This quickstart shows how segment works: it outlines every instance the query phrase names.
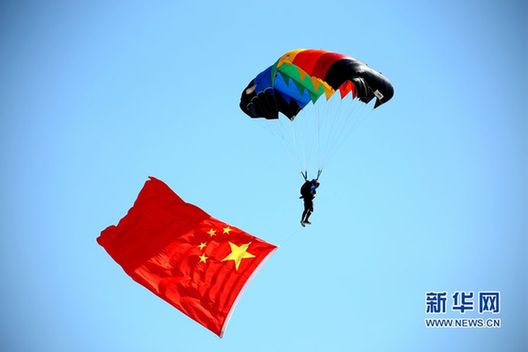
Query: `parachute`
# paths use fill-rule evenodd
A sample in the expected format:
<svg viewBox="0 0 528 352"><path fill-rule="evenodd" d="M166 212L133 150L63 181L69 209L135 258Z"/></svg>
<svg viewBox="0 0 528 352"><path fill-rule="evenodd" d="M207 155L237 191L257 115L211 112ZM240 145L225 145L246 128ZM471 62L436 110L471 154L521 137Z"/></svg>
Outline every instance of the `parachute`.
<svg viewBox="0 0 528 352"><path fill-rule="evenodd" d="M322 170L324 162L331 150L335 150L331 145L341 141L349 126L356 116L354 110L358 101L366 105L375 98L374 110L394 97L394 90L389 80L380 73L359 60L343 54L323 50L309 49L297 49L286 53L273 64L253 78L241 94L240 109L251 118L262 118L275 125L280 126L274 133L285 140L290 139L294 149L299 147L299 134L294 127L298 121L295 116L316 115L306 120L313 120L312 127L299 154L302 160L301 171L306 169L306 157L313 155L312 151L306 150L316 146L319 161L318 168ZM348 107L342 108L340 103L350 94L354 103L346 102ZM279 118L280 112L292 123L286 127ZM313 102L313 112L305 113ZM326 138L322 138L322 130L328 130ZM321 104L317 101L324 95L325 99ZM326 145L326 151L321 152L322 144ZM339 91L339 95L334 94ZM320 110L325 110L322 114Z"/></svg>

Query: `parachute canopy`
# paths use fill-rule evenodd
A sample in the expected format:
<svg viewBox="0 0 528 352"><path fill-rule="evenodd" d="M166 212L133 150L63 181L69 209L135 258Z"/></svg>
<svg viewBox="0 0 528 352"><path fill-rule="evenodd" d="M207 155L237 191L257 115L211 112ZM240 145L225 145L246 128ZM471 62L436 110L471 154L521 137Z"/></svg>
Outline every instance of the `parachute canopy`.
<svg viewBox="0 0 528 352"><path fill-rule="evenodd" d="M249 117L256 118L277 119L279 111L292 120L310 101L314 103L324 94L327 101L339 89L342 98L350 93L364 103L369 103L374 97L376 100L374 109L392 99L394 92L393 87L387 78L364 63L351 57L338 53L323 50L305 49L296 49L285 54L271 66L256 76L242 92L240 107Z"/></svg>

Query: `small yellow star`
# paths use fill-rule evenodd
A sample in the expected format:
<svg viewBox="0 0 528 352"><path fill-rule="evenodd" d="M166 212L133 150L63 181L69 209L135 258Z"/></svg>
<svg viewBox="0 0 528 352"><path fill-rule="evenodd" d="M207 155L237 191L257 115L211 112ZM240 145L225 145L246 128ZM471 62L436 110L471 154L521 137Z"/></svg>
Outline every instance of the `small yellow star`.
<svg viewBox="0 0 528 352"><path fill-rule="evenodd" d="M224 228L223 229L223 234L229 234L232 229L228 226Z"/></svg>
<svg viewBox="0 0 528 352"><path fill-rule="evenodd" d="M203 255L199 256L201 264L202 263L206 263L206 261L208 258L209 257L205 256L205 254L201 254Z"/></svg>
<svg viewBox="0 0 528 352"><path fill-rule="evenodd" d="M207 233L212 237L216 235L216 230L215 230L211 228Z"/></svg>
<svg viewBox="0 0 528 352"><path fill-rule="evenodd" d="M202 249L206 246L206 242L201 242L199 246L198 246L200 250L204 250Z"/></svg>
<svg viewBox="0 0 528 352"><path fill-rule="evenodd" d="M237 245L231 242L229 242L229 244L231 248L231 253L221 261L232 260L235 262L235 269L238 270L241 260L247 258L254 258L255 256L247 251L248 248L251 243L243 244L241 246L237 246Z"/></svg>

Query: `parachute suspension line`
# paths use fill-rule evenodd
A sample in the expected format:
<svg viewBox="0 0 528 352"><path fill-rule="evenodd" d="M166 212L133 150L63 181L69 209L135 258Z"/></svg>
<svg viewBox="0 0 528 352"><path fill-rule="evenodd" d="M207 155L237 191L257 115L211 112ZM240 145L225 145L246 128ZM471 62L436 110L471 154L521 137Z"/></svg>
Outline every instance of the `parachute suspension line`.
<svg viewBox="0 0 528 352"><path fill-rule="evenodd" d="M320 155L318 162L318 169L322 169L322 167L327 156L328 144L331 143L331 139L332 123L336 112L332 108L333 101L332 97L326 101L320 102L325 105L322 107L323 112L321 115L321 122L319 126L319 133L322 137L319 143Z"/></svg>
<svg viewBox="0 0 528 352"><path fill-rule="evenodd" d="M293 119L293 121L281 115L279 119L281 122L281 126L285 132L288 136L287 140L289 143L288 150L292 158L293 164L295 165L295 169L299 170L303 170L306 168L305 165L304 149L305 149L302 136L297 125L299 124L298 116Z"/></svg>
<svg viewBox="0 0 528 352"><path fill-rule="evenodd" d="M351 122L352 122L348 127L348 128L343 131L343 135L342 137L341 144L344 143L353 132L359 129L359 126L363 124L365 120L366 122L368 112L373 109L372 105L365 104L357 102L357 103L353 113L354 117Z"/></svg>
<svg viewBox="0 0 528 352"><path fill-rule="evenodd" d="M328 156L328 152L330 149L330 144L335 141L336 127L336 122L339 118L339 109L332 105L335 105L336 93L327 101L328 108L327 106L327 112L325 115L325 124L324 122L325 133L324 131L326 137L324 146L323 147L323 158L321 159L321 163L320 167L323 166ZM329 108L332 107L332 109Z"/></svg>
<svg viewBox="0 0 528 352"><path fill-rule="evenodd" d="M339 105L337 109L338 113L335 118L332 124L331 139L331 143L328 144L328 148L326 153L326 157L323 165L325 166L327 162L331 159L341 141L343 133L347 127L347 126L351 124L351 115L354 116L353 113L355 109L356 103L355 101L345 101L346 98L352 98L345 95L344 99L340 99L335 102ZM342 106L346 104L345 108Z"/></svg>
<svg viewBox="0 0 528 352"><path fill-rule="evenodd" d="M341 98L337 92L332 95L332 96L326 103L326 113L324 117L325 119L323 126L325 139L324 144L322 148L322 158L319 167L320 170L325 164L333 145L336 141L337 136L339 132L339 127L341 124L340 122L343 117L343 110L341 102Z"/></svg>
<svg viewBox="0 0 528 352"><path fill-rule="evenodd" d="M344 143L351 132L362 119L363 114L366 110L367 105L360 102L352 97L352 95L348 95L343 99L335 93L328 103L328 105L333 107L332 113L326 116L328 121L323 125L328 126L328 130L326 134L328 138L326 142L325 151L323 152L324 158L320 165L320 169L323 169L339 148Z"/></svg>
<svg viewBox="0 0 528 352"><path fill-rule="evenodd" d="M346 106L342 119L340 123L340 127L338 131L337 140L336 146L338 146L349 127L353 125L357 117L356 112L360 104L358 100L354 100L353 96L351 94L345 98L348 100L340 102L347 105Z"/></svg>
<svg viewBox="0 0 528 352"><path fill-rule="evenodd" d="M289 155L290 163L297 171L314 173L318 170L322 171L327 165L354 130L365 120L364 116L368 110L372 109L372 105L368 106L350 96L346 96L343 102L338 91L327 101L323 96L314 104L310 104L292 121L281 114L278 119L270 120L259 120L257 124L263 124L270 134L278 140L284 154Z"/></svg>
<svg viewBox="0 0 528 352"><path fill-rule="evenodd" d="M293 161L296 165L296 169L304 167L301 158L302 144L298 141L297 136L295 125L295 119L292 121L286 118L283 118L283 127L289 131L290 139L293 143L290 149L290 151L293 157Z"/></svg>
<svg viewBox="0 0 528 352"><path fill-rule="evenodd" d="M326 97L321 97L319 101L318 100L320 111L320 115L319 122L318 131L320 138L318 144L319 151L318 166L317 164L318 169L321 169L323 164L326 157L327 149L331 139L331 134L329 133L331 130L331 124L333 116L335 113L332 108L332 96L327 101Z"/></svg>
<svg viewBox="0 0 528 352"><path fill-rule="evenodd" d="M308 174L306 170L302 171L301 170L301 174L304 180L307 181L308 177Z"/></svg>
<svg viewBox="0 0 528 352"><path fill-rule="evenodd" d="M306 166L305 147L303 139L302 132L299 127L299 120L293 120L295 121L291 121L291 126L293 133L293 138L296 148L296 153L298 156L298 158L300 165L299 164L301 170L305 170Z"/></svg>
<svg viewBox="0 0 528 352"><path fill-rule="evenodd" d="M315 163L317 163L319 155L319 151L318 144L319 146L318 119L318 107L312 103L307 107L313 112L307 116L304 132L309 137L305 140L309 143L306 150L307 154L307 166L310 167Z"/></svg>
<svg viewBox="0 0 528 352"><path fill-rule="evenodd" d="M351 134L355 131L359 130L359 126L363 124L366 119L367 121L367 113L372 109L372 105L365 104L356 100L350 105L354 105L347 114L345 123L338 136L337 135L337 140L329 154L328 162L331 160L338 150L349 138Z"/></svg>
<svg viewBox="0 0 528 352"><path fill-rule="evenodd" d="M332 152L335 152L335 148L341 143L341 140L345 130L352 124L355 117L355 111L358 103L357 101L353 101L352 96L347 96L339 102L341 107L346 104L346 108L341 108L342 113L339 117L338 124L336 130L335 141L331 147ZM347 101L344 100L347 99Z"/></svg>
<svg viewBox="0 0 528 352"><path fill-rule="evenodd" d="M320 104L316 104L318 103L317 100L314 104L314 108L316 113L316 119L317 127L316 125L317 133L317 159L318 167L321 163L321 147L320 149L321 141L321 135L320 131L321 127L321 119Z"/></svg>
<svg viewBox="0 0 528 352"><path fill-rule="evenodd" d="M278 120L265 120L263 119L257 123L262 129L266 129L274 138L276 140L278 140L282 150L285 151L288 156L294 164L298 163L299 161L295 154L294 149L294 144L291 137L291 127L286 125L284 121L285 119L284 117L280 116ZM290 123L289 119L287 122Z"/></svg>
<svg viewBox="0 0 528 352"><path fill-rule="evenodd" d="M312 159L316 159L317 155L317 135L316 131L317 125L317 111L315 108L314 104L310 104L305 107L301 116L294 121L295 126L295 130L297 133L297 137L301 142L301 151L300 155L303 163L302 170L306 170L312 167Z"/></svg>
<svg viewBox="0 0 528 352"><path fill-rule="evenodd" d="M320 103L318 99L313 105L314 105L316 124L316 135L317 141L316 139L317 155L317 163L318 167L321 162L321 112Z"/></svg>

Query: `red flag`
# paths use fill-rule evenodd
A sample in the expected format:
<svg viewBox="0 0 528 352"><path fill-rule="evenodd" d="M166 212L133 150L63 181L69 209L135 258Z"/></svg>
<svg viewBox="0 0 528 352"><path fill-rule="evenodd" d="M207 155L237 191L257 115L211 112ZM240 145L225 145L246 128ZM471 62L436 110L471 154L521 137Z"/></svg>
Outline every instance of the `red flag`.
<svg viewBox="0 0 528 352"><path fill-rule="evenodd" d="M117 226L108 226L96 240L133 279L195 320L221 337L234 303L242 288L259 265L277 247L212 217L199 208L184 201L160 180L151 177L146 182L134 205Z"/></svg>

